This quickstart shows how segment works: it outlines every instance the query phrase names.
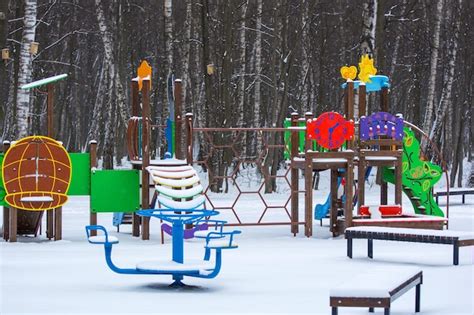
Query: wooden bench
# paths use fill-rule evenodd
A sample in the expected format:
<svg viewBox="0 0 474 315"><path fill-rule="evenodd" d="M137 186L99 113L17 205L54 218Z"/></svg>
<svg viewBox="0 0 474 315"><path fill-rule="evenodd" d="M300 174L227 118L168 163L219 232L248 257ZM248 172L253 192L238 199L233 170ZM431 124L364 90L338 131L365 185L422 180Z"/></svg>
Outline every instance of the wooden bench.
<svg viewBox="0 0 474 315"><path fill-rule="evenodd" d="M373 259L373 240L380 240L397 241L412 242L453 245L453 265L459 265L459 247L466 246L474 246L474 232L468 232L445 230L438 230L416 229L367 226L359 226L346 229L345 233L345 237L347 240L347 256L352 259L353 245L353 239L368 239L368 257Z"/></svg>
<svg viewBox="0 0 474 315"><path fill-rule="evenodd" d="M338 307L369 307L369 312L373 312L375 308L384 308L384 314L389 315L392 302L412 288L416 286L415 308L415 312L420 312L420 301L421 285L423 281L422 271L417 268L399 269L390 270L385 269L371 270L365 273L358 274L349 281L341 284L330 291L330 305L332 309L332 315L338 315Z"/></svg>
<svg viewBox="0 0 474 315"><path fill-rule="evenodd" d="M449 193L449 196L454 195L462 195L462 203L465 204L465 195L474 195L474 188L450 188ZM448 192L446 191L438 191L434 193L434 195L436 199L436 203L440 204L439 203L439 197L442 196L447 196L448 194Z"/></svg>

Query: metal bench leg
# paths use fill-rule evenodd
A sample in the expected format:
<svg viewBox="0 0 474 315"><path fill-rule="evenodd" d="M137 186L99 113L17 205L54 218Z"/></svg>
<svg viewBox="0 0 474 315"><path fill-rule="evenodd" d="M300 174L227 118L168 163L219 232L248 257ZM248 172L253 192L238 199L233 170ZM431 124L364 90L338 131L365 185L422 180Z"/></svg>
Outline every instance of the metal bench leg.
<svg viewBox="0 0 474 315"><path fill-rule="evenodd" d="M369 307L369 312L372 313L374 312L374 308L373 307Z"/></svg>
<svg viewBox="0 0 474 315"><path fill-rule="evenodd" d="M390 308L384 308L384 315L390 315Z"/></svg>
<svg viewBox="0 0 474 315"><path fill-rule="evenodd" d="M421 287L421 283L417 285L416 286L416 295L415 308L415 312L420 312L420 303Z"/></svg>
<svg viewBox="0 0 474 315"><path fill-rule="evenodd" d="M373 257L373 239L368 239L368 257L372 259Z"/></svg>
<svg viewBox="0 0 474 315"><path fill-rule="evenodd" d="M332 313L330 314L334 315L338 315L338 308L336 307L332 307Z"/></svg>
<svg viewBox="0 0 474 315"><path fill-rule="evenodd" d="M459 263L459 245L457 241L455 241L455 243L453 245L453 263L454 265L458 265Z"/></svg>
<svg viewBox="0 0 474 315"><path fill-rule="evenodd" d="M352 258L353 250L353 239L349 237L348 239L347 237L347 256L350 258Z"/></svg>

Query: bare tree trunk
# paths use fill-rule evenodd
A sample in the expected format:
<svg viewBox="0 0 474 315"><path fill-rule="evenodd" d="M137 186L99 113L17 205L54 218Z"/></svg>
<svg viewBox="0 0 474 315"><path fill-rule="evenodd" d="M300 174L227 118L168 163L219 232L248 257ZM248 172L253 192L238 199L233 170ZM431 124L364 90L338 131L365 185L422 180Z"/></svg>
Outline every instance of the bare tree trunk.
<svg viewBox="0 0 474 315"><path fill-rule="evenodd" d="M430 131L430 139L436 140L439 139L443 121L444 121L448 108L452 108L452 92L455 67L457 58L458 42L460 27L460 8L462 4L461 0L458 1L455 15L452 11L453 10L452 6L448 6L446 13L446 24L450 26L453 21L451 32L449 32L449 42L447 58L448 64L445 70L443 77L444 86L437 110L435 119ZM452 144L452 125L448 124L445 128L447 135L447 143Z"/></svg>
<svg viewBox="0 0 474 315"><path fill-rule="evenodd" d="M193 0L186 0L186 7L185 30L185 36L183 46L183 48L185 55L183 59L183 69L182 78L183 86L182 90L184 103L186 107L184 111L192 111L190 104L192 103L188 97L188 91L191 92L191 75L190 77L189 72L191 61L191 44L190 46L193 20L193 9L192 11L193 4Z"/></svg>
<svg viewBox="0 0 474 315"><path fill-rule="evenodd" d="M375 49L376 32L377 16L377 0L365 0L363 4L363 24L361 40L360 45L361 54L368 54L374 57Z"/></svg>
<svg viewBox="0 0 474 315"><path fill-rule="evenodd" d="M262 4L263 0L257 0L256 34L255 47L255 62L256 78L254 90L254 120L253 127L260 127L260 118L261 96L261 86L262 64Z"/></svg>
<svg viewBox="0 0 474 315"><path fill-rule="evenodd" d="M430 72L428 80L428 85L427 100L423 125L423 130L428 133L431 129L433 120L433 115L435 98L436 80L437 69L440 40L440 28L442 16L443 6L444 0L437 0L436 10L434 18L434 28L431 46L430 67ZM426 146L426 141L422 141L422 147L425 148Z"/></svg>
<svg viewBox="0 0 474 315"><path fill-rule="evenodd" d="M173 72L173 31L172 8L172 0L165 0L164 3L164 11L165 35L166 51L165 53L167 57L167 65L170 72Z"/></svg>
<svg viewBox="0 0 474 315"><path fill-rule="evenodd" d="M37 4L37 0L25 0L25 10L24 25L20 53L20 69L17 90L17 119L18 137L21 138L27 136L29 132L29 122L30 100L30 96L31 90L25 90L21 89L21 86L32 81L32 72L33 68L32 61L32 57L29 50L31 42L34 42L35 36L36 26Z"/></svg>
<svg viewBox="0 0 474 315"><path fill-rule="evenodd" d="M248 0L244 0L244 1L241 7L240 16L240 26L239 47L239 51L240 69L238 69L239 76L238 87L238 96L237 111L238 117L237 126L244 126L245 122L244 121L245 93L246 79L245 81L246 67L246 17L248 5Z"/></svg>
<svg viewBox="0 0 474 315"><path fill-rule="evenodd" d="M6 66L6 62L0 62L0 82L4 83L0 87L0 122L2 123L1 130L0 134L2 134L4 129L4 111L7 107L4 105L8 99L8 79ZM7 44L8 24L8 7L9 1L5 0L0 1L0 49L5 48Z"/></svg>

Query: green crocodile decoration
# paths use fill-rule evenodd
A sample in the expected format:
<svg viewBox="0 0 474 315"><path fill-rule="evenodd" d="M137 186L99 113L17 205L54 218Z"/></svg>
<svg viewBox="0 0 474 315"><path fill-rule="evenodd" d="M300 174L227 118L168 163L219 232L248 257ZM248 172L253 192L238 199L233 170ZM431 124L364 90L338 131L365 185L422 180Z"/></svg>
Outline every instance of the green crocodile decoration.
<svg viewBox="0 0 474 315"><path fill-rule="evenodd" d="M404 128L402 167L402 185L404 193L410 198L416 214L423 214L444 217L443 212L433 197L432 187L439 181L442 175L442 171L441 167L430 162L421 160L420 157L420 143L416 138L413 131L407 127ZM385 167L383 171L383 179L387 182L394 183L394 169Z"/></svg>

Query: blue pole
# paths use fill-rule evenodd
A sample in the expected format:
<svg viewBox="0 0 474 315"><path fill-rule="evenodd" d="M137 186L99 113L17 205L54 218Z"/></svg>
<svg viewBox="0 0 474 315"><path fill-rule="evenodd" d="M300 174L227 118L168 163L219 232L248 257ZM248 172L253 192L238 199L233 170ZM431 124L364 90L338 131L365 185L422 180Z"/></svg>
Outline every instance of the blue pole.
<svg viewBox="0 0 474 315"><path fill-rule="evenodd" d="M173 256L172 260L179 263L183 263L184 259L184 226L182 221L178 220L173 222L172 235Z"/></svg>

